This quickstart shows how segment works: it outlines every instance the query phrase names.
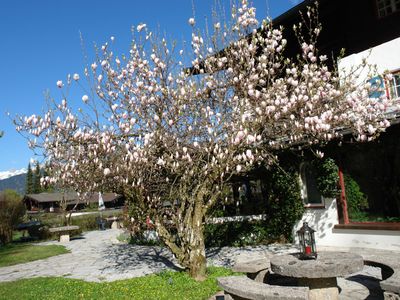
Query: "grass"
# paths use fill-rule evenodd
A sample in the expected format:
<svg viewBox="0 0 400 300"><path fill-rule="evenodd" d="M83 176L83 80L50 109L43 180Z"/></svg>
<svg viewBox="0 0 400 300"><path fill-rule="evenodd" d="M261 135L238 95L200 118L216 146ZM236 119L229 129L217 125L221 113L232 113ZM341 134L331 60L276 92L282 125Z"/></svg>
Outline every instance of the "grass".
<svg viewBox="0 0 400 300"><path fill-rule="evenodd" d="M54 277L27 279L12 282L0 283L0 299L52 299L56 300L63 299L135 299L152 299L157 300L168 299L188 299L192 300L201 299L207 299L217 292L219 289L216 283L216 278L222 276L226 276L234 274L228 269L217 267L210 267L208 270L208 278L202 282L197 282L192 279L184 272L177 272L167 271L142 277L118 281L97 283L59 277Z"/></svg>
<svg viewBox="0 0 400 300"><path fill-rule="evenodd" d="M70 253L64 246L58 245L35 245L29 244L23 243L25 244L11 244L4 246L0 247L0 267L9 266L17 264L24 263L32 261L66 253Z"/></svg>

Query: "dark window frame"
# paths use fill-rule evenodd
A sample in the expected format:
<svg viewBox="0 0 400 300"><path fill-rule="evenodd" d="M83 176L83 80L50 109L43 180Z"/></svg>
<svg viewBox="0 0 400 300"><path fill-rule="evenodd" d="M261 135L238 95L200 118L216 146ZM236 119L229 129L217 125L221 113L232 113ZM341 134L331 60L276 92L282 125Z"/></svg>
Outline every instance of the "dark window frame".
<svg viewBox="0 0 400 300"><path fill-rule="evenodd" d="M308 167L309 168L313 168L310 162L302 162L300 165L299 177L301 192L301 196L305 208L318 208L322 209L325 208L325 200L323 196L319 194L320 201L316 202L309 202L308 199L308 192L307 175L313 174L312 173L312 171L308 173L306 172Z"/></svg>
<svg viewBox="0 0 400 300"><path fill-rule="evenodd" d="M375 4L377 16L380 19L382 19L392 15L396 13L400 12L400 0L375 0ZM391 11L389 12L388 13L387 9L389 6Z"/></svg>

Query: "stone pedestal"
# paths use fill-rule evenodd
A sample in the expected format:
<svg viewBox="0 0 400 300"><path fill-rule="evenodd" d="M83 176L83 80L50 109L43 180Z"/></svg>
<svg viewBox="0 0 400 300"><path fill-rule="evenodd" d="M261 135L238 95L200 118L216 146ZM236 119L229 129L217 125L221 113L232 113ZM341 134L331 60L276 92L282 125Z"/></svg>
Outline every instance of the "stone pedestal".
<svg viewBox="0 0 400 300"><path fill-rule="evenodd" d="M113 221L111 225L111 229L119 229L120 227L119 222L117 221Z"/></svg>
<svg viewBox="0 0 400 300"><path fill-rule="evenodd" d="M299 278L297 283L301 286L307 286L310 288L309 295L309 300L318 300L322 299L327 300L339 300L339 292L337 286L337 278L320 278L316 279L308 278Z"/></svg>
<svg viewBox="0 0 400 300"><path fill-rule="evenodd" d="M70 241L70 237L69 234L63 234L65 235L60 235L60 242L68 242Z"/></svg>

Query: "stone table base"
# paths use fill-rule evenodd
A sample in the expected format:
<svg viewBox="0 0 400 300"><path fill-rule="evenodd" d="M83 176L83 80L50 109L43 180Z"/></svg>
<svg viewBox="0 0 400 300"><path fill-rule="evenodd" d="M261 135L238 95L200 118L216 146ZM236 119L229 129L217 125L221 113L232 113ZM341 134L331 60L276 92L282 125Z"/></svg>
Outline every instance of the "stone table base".
<svg viewBox="0 0 400 300"><path fill-rule="evenodd" d="M120 225L118 221L113 221L111 225L111 229L120 229Z"/></svg>
<svg viewBox="0 0 400 300"><path fill-rule="evenodd" d="M310 278L298 278L298 286L307 286L310 288L309 295L309 300L318 300L322 299L327 300L339 300L339 293L337 285L337 280L334 276L333 278L316 278L318 279Z"/></svg>
<svg viewBox="0 0 400 300"><path fill-rule="evenodd" d="M67 235L60 235L60 242L68 242L70 241L70 237L69 234L65 234Z"/></svg>

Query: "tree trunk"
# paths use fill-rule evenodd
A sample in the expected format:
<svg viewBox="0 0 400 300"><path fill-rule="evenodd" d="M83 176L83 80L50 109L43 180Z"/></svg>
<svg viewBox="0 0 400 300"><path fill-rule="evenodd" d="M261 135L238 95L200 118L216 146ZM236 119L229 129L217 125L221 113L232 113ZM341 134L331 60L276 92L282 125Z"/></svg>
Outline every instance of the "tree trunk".
<svg viewBox="0 0 400 300"><path fill-rule="evenodd" d="M190 249L188 261L188 267L190 276L196 280L199 281L206 279L206 257L205 253L204 232L204 226L203 221L204 217L203 210L202 201L197 201L193 214L191 222L191 227L192 233L189 238L189 249Z"/></svg>
<svg viewBox="0 0 400 300"><path fill-rule="evenodd" d="M156 228L160 237L176 257L180 265L186 269L191 277L198 281L206 280L206 261L204 237L204 226L203 222L204 216L204 211L200 201L194 205L194 209L186 212L186 216L181 224L174 224L178 227L183 225L183 230L179 236L178 241L176 241L172 234L160 222L156 221Z"/></svg>
<svg viewBox="0 0 400 300"><path fill-rule="evenodd" d="M190 251L187 264L189 273L191 277L198 281L202 281L202 280L206 279L206 260L204 240L203 233L203 228L197 228L195 232L197 232L191 242L189 246ZM204 227L201 224L200 227Z"/></svg>
<svg viewBox="0 0 400 300"><path fill-rule="evenodd" d="M189 273L191 277L198 281L202 281L206 279L206 259L205 252L204 241L203 239L199 240L196 245L192 246L190 251L188 265Z"/></svg>

